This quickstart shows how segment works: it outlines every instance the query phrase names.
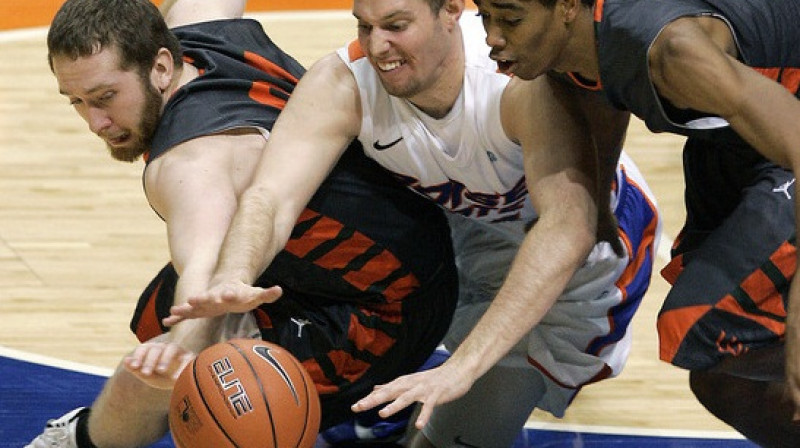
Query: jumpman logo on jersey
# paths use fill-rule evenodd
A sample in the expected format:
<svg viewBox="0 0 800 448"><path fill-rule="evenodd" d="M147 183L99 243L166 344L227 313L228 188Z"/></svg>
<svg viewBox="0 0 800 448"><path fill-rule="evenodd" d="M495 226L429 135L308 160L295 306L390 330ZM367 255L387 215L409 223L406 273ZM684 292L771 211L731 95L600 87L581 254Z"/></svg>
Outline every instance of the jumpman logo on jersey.
<svg viewBox="0 0 800 448"><path fill-rule="evenodd" d="M772 191L778 193L783 193L786 195L787 199L792 199L792 197L789 192L788 189L795 183L796 177L791 180L786 182L779 187L773 189Z"/></svg>
<svg viewBox="0 0 800 448"><path fill-rule="evenodd" d="M302 336L303 327L307 325L311 324L311 321L304 319L291 318L291 321L295 324L296 324L298 328L297 335L298 338L301 338Z"/></svg>

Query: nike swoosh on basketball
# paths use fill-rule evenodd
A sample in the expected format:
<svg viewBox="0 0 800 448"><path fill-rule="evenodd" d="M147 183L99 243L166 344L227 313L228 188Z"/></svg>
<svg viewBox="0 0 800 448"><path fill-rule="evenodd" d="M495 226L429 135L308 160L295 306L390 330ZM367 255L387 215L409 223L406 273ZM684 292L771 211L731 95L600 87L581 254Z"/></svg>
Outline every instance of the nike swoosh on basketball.
<svg viewBox="0 0 800 448"><path fill-rule="evenodd" d="M382 151L390 148L400 142L403 138L402 136L397 139L387 144L381 144L377 139L373 144L373 148L378 151Z"/></svg>

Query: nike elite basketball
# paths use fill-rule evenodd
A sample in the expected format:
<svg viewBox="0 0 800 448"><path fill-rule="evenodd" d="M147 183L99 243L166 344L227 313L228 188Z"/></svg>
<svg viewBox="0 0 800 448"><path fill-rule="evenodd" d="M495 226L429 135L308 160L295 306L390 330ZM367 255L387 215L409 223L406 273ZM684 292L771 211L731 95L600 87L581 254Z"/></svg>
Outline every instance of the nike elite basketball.
<svg viewBox="0 0 800 448"><path fill-rule="evenodd" d="M314 446L320 423L320 404L316 389L307 372L296 358L280 346L259 340L234 339L210 347L200 353L196 359L184 369L177 381L172 394L169 415L169 425L177 448L285 448L294 447L310 448Z"/></svg>

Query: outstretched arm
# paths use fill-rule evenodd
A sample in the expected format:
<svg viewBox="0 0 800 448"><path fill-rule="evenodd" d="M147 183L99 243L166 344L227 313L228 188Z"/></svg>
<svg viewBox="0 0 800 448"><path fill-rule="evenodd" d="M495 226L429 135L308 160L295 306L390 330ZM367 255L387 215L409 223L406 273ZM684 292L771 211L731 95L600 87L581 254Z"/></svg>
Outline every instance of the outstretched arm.
<svg viewBox="0 0 800 448"><path fill-rule="evenodd" d="M596 184L596 158L586 125L567 97L567 90L545 76L529 82L514 80L504 92L502 104L504 128L509 137L520 142L523 147L528 188L539 218L524 240L505 282L484 315L461 345L445 363L437 369L405 376L378 388L353 406L354 411L365 411L386 402L391 402L379 412L385 418L415 402L424 403L415 425L420 428L425 425L435 406L459 398L470 388L472 384L501 358L540 321L560 295L574 272L581 266L593 247L597 225Z"/></svg>
<svg viewBox="0 0 800 448"><path fill-rule="evenodd" d="M720 20L709 18L685 18L670 24L654 43L650 53L650 68L654 84L661 95L677 106L713 113L727 120L735 131L764 156L796 173L800 171L800 127L797 122L800 115L800 102L785 88L738 61L733 39L726 25ZM794 280L790 289L786 333L786 369L789 391L799 411L795 414L800 418L800 285ZM800 211L800 195L795 195L795 208ZM795 225L800 229L800 217Z"/></svg>
<svg viewBox="0 0 800 448"><path fill-rule="evenodd" d="M186 305L173 308L171 317L164 323L171 324L186 318L221 315L226 312L249 310L266 301L275 301L274 294L250 286L285 245L300 213L360 129L360 99L353 75L336 54L331 54L318 62L304 75L274 126L252 184L242 196L238 210L226 238L209 290L201 294L195 294Z"/></svg>
<svg viewBox="0 0 800 448"><path fill-rule="evenodd" d="M237 199L247 183L265 143L263 136L254 129L249 132L239 131L201 137L179 144L149 164L145 172L144 182L149 201L166 223L171 261L179 275L174 296L175 304L183 304L188 296L205 290L217 260L217 255L236 207ZM169 379L176 370L175 359L186 359L186 353L196 353L219 340L219 319L202 319L177 325L161 339L143 344L125 362L129 370L153 386L165 378Z"/></svg>

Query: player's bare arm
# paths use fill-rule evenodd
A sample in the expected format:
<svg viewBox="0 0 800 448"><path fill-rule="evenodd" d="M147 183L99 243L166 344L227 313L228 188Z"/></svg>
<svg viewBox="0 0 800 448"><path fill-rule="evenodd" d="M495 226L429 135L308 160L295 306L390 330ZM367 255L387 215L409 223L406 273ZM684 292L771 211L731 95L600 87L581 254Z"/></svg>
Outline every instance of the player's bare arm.
<svg viewBox="0 0 800 448"><path fill-rule="evenodd" d="M252 166L257 162L265 141L261 134L253 130L249 132L239 132L202 137L178 145L150 164L145 173L144 182L149 201L156 212L165 220L172 263L180 277L175 290L175 304L183 304L188 296L205 290L217 261L217 254L236 208L237 198L249 183L253 172ZM142 344L125 362L126 367L149 384L156 385L165 375L171 379L176 360L187 357L186 351L195 353L217 341L220 318L189 321L176 326L161 340ZM180 347L169 347L170 343Z"/></svg>
<svg viewBox="0 0 800 448"><path fill-rule="evenodd" d="M800 114L800 102L785 88L736 60L736 52L729 30L721 20L707 19L681 19L667 27L652 48L650 68L656 87L661 94L676 105L717 114L728 121L733 129L765 157L796 172L800 169L800 128L797 124L797 118ZM790 293L786 335L786 362L787 384L790 395L800 410L800 310L800 289L794 281ZM795 197L796 207L800 207L800 198Z"/></svg>
<svg viewBox="0 0 800 448"><path fill-rule="evenodd" d="M785 88L738 61L732 38L724 22L710 18L682 18L668 25L655 42L650 52L650 69L654 83L659 93L677 107L688 108L716 114L728 121L734 130L764 155L777 163L789 168L800 168L800 149L797 144L800 139L800 129L795 120L800 114L800 102Z"/></svg>
<svg viewBox="0 0 800 448"><path fill-rule="evenodd" d="M426 424L435 406L458 398L538 323L561 294L571 276L583 264L595 241L597 210L595 199L595 158L588 131L576 111L569 106L555 86L545 76L530 82L514 80L504 92L502 104L502 117L506 133L523 146L528 188L540 217L526 237L515 259L508 277L487 311L455 353L439 368L403 377L380 387L354 405L354 411L364 411L390 401L379 413L385 418L414 402L424 403L415 424L419 429Z"/></svg>
<svg viewBox="0 0 800 448"><path fill-rule="evenodd" d="M261 160L253 183L244 194L220 255L220 259L208 292L190 297L187 306L173 309L174 319L218 315L226 312L250 310L264 302L278 299L250 286L287 242L294 224L307 203L351 141L358 133L361 119L359 97L352 74L334 53L313 65L299 83L274 127ZM313 133L309 129L309 123L313 123Z"/></svg>

